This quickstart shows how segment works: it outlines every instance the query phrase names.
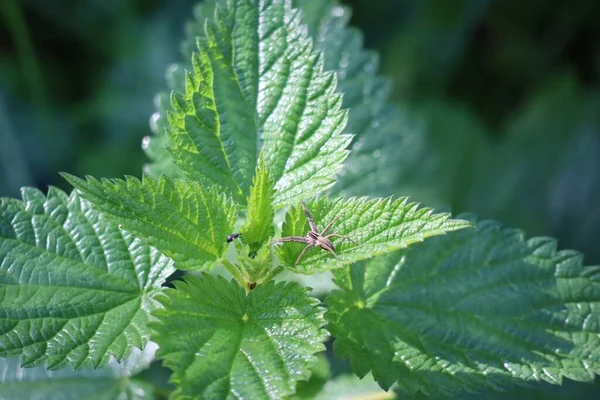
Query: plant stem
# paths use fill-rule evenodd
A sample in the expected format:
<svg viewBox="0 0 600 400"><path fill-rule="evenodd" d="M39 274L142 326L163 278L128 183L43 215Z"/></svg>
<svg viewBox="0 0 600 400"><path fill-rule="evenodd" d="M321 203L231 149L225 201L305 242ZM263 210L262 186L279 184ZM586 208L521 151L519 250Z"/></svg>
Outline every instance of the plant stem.
<svg viewBox="0 0 600 400"><path fill-rule="evenodd" d="M228 260L224 257L221 261L222 263L228 271L240 285L241 286L245 289L247 293L249 292L248 283L242 276L238 269Z"/></svg>
<svg viewBox="0 0 600 400"><path fill-rule="evenodd" d="M267 283L273 279L280 273L285 269L281 265L270 271L269 272L265 277L266 278L262 279L260 283L263 284Z"/></svg>

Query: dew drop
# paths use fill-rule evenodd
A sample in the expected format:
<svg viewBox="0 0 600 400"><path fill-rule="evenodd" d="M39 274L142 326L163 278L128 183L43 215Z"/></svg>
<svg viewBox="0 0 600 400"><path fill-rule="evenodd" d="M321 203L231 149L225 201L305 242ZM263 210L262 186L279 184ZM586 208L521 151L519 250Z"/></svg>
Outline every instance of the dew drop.
<svg viewBox="0 0 600 400"><path fill-rule="evenodd" d="M149 123L150 125L150 129L153 131L151 132L157 133L159 129L158 128L158 122L160 118L160 113L156 112L151 115Z"/></svg>
<svg viewBox="0 0 600 400"><path fill-rule="evenodd" d="M345 12L344 8L340 6L336 6L331 10L331 14L335 17L342 17L345 13Z"/></svg>
<svg viewBox="0 0 600 400"><path fill-rule="evenodd" d="M144 136L142 141L142 145L141 146L144 150L148 148L151 138L148 136Z"/></svg>

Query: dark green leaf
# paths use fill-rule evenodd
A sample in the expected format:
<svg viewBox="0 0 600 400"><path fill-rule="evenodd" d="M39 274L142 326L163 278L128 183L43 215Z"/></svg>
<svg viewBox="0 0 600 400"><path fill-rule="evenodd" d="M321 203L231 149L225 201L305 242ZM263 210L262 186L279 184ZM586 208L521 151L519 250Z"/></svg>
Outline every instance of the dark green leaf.
<svg viewBox="0 0 600 400"><path fill-rule="evenodd" d="M563 377L581 381L592 381L600 369L600 267L582 267L581 255L572 251L556 251L556 242L547 238L524 239L521 232L504 228L494 222L478 222L476 230L470 229L431 239L400 254L392 254L336 272L336 281L343 290L335 292L327 299L329 328L336 339L334 347L339 355L350 358L353 369L360 377L372 371L374 378L386 389L396 381L402 390L412 394L419 390L430 395L453 394L463 389L478 391L488 388L496 390L538 381L560 384Z"/></svg>
<svg viewBox="0 0 600 400"><path fill-rule="evenodd" d="M366 194L385 196L391 194L390 181L395 181L399 169L392 166L398 161L397 154L402 126L401 115L388 101L390 84L386 79L377 75L379 68L379 57L375 52L364 50L362 33L356 29L348 27L351 13L348 7L341 6L337 0L297 0L293 2L305 12L304 21L308 26L316 48L324 52L324 70L337 72L339 90L344 94L342 107L350 110L348 122L345 131L354 135L350 154L338 176L334 190L342 193L355 195Z"/></svg>

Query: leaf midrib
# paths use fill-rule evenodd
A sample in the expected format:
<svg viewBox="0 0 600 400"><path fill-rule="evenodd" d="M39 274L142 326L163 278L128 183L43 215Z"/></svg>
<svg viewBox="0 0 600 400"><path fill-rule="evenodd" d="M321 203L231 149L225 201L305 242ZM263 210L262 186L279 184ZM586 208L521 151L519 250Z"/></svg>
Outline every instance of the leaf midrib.
<svg viewBox="0 0 600 400"><path fill-rule="evenodd" d="M52 255L55 259L67 261L75 266L85 266L85 269L90 269L96 271L100 271L104 272L112 278L118 282L122 282L127 289L129 289L127 281L120 277L116 275L112 274L106 269L101 270L98 266L86 264L81 260L77 260L52 252L48 251L47 249L41 248L30 243L17 238L12 238L0 237L0 239L16 242L29 248L35 250L39 253L46 254ZM124 290L120 289L118 290L110 290L117 292L128 292ZM138 290L142 290L143 288L137 287L131 289ZM67 286L67 288L72 288L75 286ZM84 287L80 287L83 289L89 289Z"/></svg>
<svg viewBox="0 0 600 400"><path fill-rule="evenodd" d="M141 306L141 301L143 297L142 295L124 299L124 301L109 306L111 307L105 310L79 315L72 317L45 316L35 317L27 317L26 320L29 321L45 319L53 319L70 321L72 320L99 315L106 314L112 311L117 308L121 307L128 303L140 299L140 308ZM18 319L10 318L6 317L6 320L11 321L22 322L22 319Z"/></svg>

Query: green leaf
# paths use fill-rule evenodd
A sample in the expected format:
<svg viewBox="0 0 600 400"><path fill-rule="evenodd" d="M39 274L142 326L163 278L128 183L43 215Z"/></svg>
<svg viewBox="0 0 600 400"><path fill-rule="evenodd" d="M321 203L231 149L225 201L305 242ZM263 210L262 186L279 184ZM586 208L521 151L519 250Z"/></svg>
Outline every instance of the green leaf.
<svg viewBox="0 0 600 400"><path fill-rule="evenodd" d="M155 98L154 102L157 110L150 118L150 125L153 135L144 137L142 141L142 148L146 154L153 162L145 164L143 170L144 174L158 180L163 175L175 178L180 178L183 174L177 166L173 162L173 160L167 148L171 145L166 132L168 122L166 117L167 112L170 108L170 99L168 93L159 93ZM169 70L168 74L173 74L177 72L182 68L174 63Z"/></svg>
<svg viewBox="0 0 600 400"><path fill-rule="evenodd" d="M274 233L273 221L274 217L274 209L272 204L274 193L274 182L269 171L266 167L263 158L260 157L257 169L250 192L250 196L248 199L248 204L247 219L242 230L242 241L250 246L250 250L256 252Z"/></svg>
<svg viewBox="0 0 600 400"><path fill-rule="evenodd" d="M390 194L390 181L396 181L400 169L391 167L398 161L397 153L402 143L402 114L388 102L390 87L390 81L377 75L379 68L379 58L376 52L364 50L362 33L357 29L348 27L351 14L349 7L341 6L337 0L295 0L294 4L303 10L305 17L303 21L308 25L309 31L315 42L315 47L324 53L324 68L328 71L335 71L338 78L338 90L344 94L342 107L350 110L348 123L344 131L354 135L350 154L338 176L334 190L345 195L362 195L367 194L383 196Z"/></svg>
<svg viewBox="0 0 600 400"><path fill-rule="evenodd" d="M204 29L206 17L214 15L214 7L219 0L206 0L195 6L193 11L196 20L186 24L186 37L182 45L183 58L186 62L185 66L177 63L172 64L167 68L166 81L169 92L162 92L156 95L154 102L156 110L150 120L150 125L153 135L144 137L142 147L152 161L144 166L144 173L156 179L163 175L178 178L183 177L183 172L173 161L168 149L171 145L167 132L169 128L169 123L167 115L171 110L170 92L175 91L181 93L185 92L185 70L191 70L191 63L192 55L197 49L197 37L204 37Z"/></svg>
<svg viewBox="0 0 600 400"><path fill-rule="evenodd" d="M276 254L285 265L294 272L309 274L329 269L339 268L344 265L406 247L429 237L468 227L470 223L466 221L448 219L450 215L446 213L432 214L432 209L426 208L419 209L417 203L409 203L405 197L394 200L388 198L370 199L365 197L357 198L334 198L323 197L308 203L307 207L317 226L321 231L338 216L341 216L326 233L347 236L358 244L339 238L331 238L336 250L337 259L330 253L317 247L308 250L296 266L295 262L306 245L299 243L284 243L277 246ZM282 237L295 236L306 236L309 229L308 222L301 207L293 207L287 215L282 230Z"/></svg>
<svg viewBox="0 0 600 400"><path fill-rule="evenodd" d="M564 377L579 381L592 381L600 369L600 267L583 267L581 254L571 251L556 251L556 241L546 238L524 239L522 232L504 228L494 221L477 222L477 229L470 229L431 239L399 254L392 254L336 272L336 283L342 288L327 298L329 329L336 338L334 348L339 356L349 357L356 375L363 376L370 371L384 389L398 381L400 389L412 394L419 390L434 397L457 393L463 388L471 392L485 389L504 390L515 385L543 381L559 385Z"/></svg>
<svg viewBox="0 0 600 400"><path fill-rule="evenodd" d="M342 96L335 92L336 80L334 73L323 72L323 56L313 52L311 42L300 22L300 12L291 9L290 1L270 2L251 0L235 0L216 10L215 17L207 20L203 35L198 37L197 50L192 57L192 70L184 75L185 89L183 93L175 92L171 95L172 110L168 115L168 136L172 145L169 149L175 164L191 179L220 186L243 205L248 194L260 144L267 164L275 182L274 205L279 207L322 192L334 184L334 177L348 153L346 149L352 137L341 133L346 123L346 112L341 110Z"/></svg>
<svg viewBox="0 0 600 400"><path fill-rule="evenodd" d="M259 284L264 280L269 278L268 273L273 265L273 258L271 250L269 246L263 246L255 250L239 242L236 242L237 255L236 260L237 268L241 275L242 281L251 284Z"/></svg>
<svg viewBox="0 0 600 400"><path fill-rule="evenodd" d="M70 365L76 368L90 364L96 367L106 364L111 356L119 360L126 358L134 347L144 347L150 335L147 325L151 317L149 313L158 306L154 299L166 277L174 272L172 262L157 251L118 227L93 209L75 193L69 196L52 187L46 197L36 189L22 189L23 200L0 199L0 357L20 355L23 366L36 366L45 364L50 368L58 368Z"/></svg>
<svg viewBox="0 0 600 400"><path fill-rule="evenodd" d="M251 399L279 399L294 392L296 381L307 378L311 364L315 361L314 353L325 349L322 343L327 333L320 329L324 322L317 299L308 296L307 289L293 283L269 283L258 286L246 296L243 288L233 281L228 282L224 278L203 274L201 279L187 276L185 282L175 282L176 290L167 290L166 296L159 298L166 308L155 315L161 320L156 326L160 348L158 355L173 372L172 382L177 386L175 398L192 398L215 399L228 398Z"/></svg>
<svg viewBox="0 0 600 400"><path fill-rule="evenodd" d="M348 374L338 376L325 384L323 388L316 396L312 397L313 400L346 400L350 399L381 400L392 400L398 398L394 392L384 392L376 383L370 375L360 379L356 375Z"/></svg>
<svg viewBox="0 0 600 400"><path fill-rule="evenodd" d="M308 399L314 399L317 394L322 391L324 386L331 378L331 372L329 362L325 354L323 353L318 354L316 363L312 366L309 379L305 381L299 381L296 387L295 394L288 399L292 400Z"/></svg>
<svg viewBox="0 0 600 400"><path fill-rule="evenodd" d="M71 369L64 369L57 371L48 371L45 367L21 368L17 358L0 359L0 399L4 400L19 399L49 399L72 400L86 399L95 400L112 400L116 399L131 400L150 400L154 398L152 385L131 377L149 365L158 346L150 342L143 351L134 349L129 357L122 364L111 359L106 366L100 369L95 369L88 367L75 371Z"/></svg>
<svg viewBox="0 0 600 400"><path fill-rule="evenodd" d="M449 205L452 210L470 210L466 205L466 198L472 189L476 176L480 173L481 161L490 158L488 138L490 134L485 125L469 107L443 99L430 99L413 102L404 106L405 117L398 127L403 133L402 141L394 147L396 162L392 163L389 169L396 170L388 182L388 188L391 192L410 196L414 199L437 209ZM487 202L494 201L488 197ZM460 148L460 151L450 150Z"/></svg>
<svg viewBox="0 0 600 400"><path fill-rule="evenodd" d="M600 247L597 239L600 235L600 209L597 205L600 195L600 92L586 93L576 76L567 74L555 77L533 92L525 103L506 124L505 141L494 148L477 168L478 178L468 193L466 209L523 229L532 234L549 234L558 238L564 247L581 249L589 260L600 261Z"/></svg>
<svg viewBox="0 0 600 400"><path fill-rule="evenodd" d="M457 395L438 398L441 400L452 400L458 398L462 400L503 400L507 399L514 400L566 400L570 399L585 400L596 400L600 391L600 379L596 379L594 383L589 383L575 382L564 378L560 386L542 382L521 387L516 387L505 392L494 392L490 391L483 393L477 393L475 394L464 391Z"/></svg>
<svg viewBox="0 0 600 400"><path fill-rule="evenodd" d="M146 177L141 181L133 177L128 177L124 180L100 180L90 177L84 180L69 174L62 174L70 183L82 192L83 197L90 201L94 206L114 219L125 229L158 249L177 263L177 268L197 270L221 257L227 248L227 236L232 232L236 217L236 208L234 203L218 192L215 187L208 189L195 182L185 182L164 177L156 181Z"/></svg>

